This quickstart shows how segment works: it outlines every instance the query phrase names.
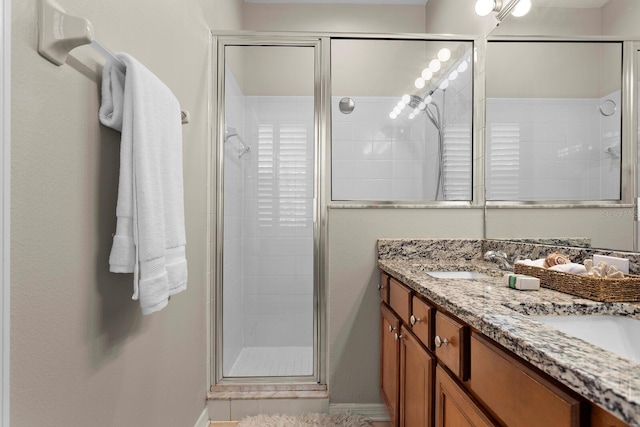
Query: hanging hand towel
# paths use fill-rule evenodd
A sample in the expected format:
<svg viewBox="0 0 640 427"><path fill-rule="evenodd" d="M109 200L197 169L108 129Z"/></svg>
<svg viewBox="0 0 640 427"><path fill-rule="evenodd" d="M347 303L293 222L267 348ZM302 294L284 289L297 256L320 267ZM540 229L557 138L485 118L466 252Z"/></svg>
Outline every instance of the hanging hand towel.
<svg viewBox="0 0 640 427"><path fill-rule="evenodd" d="M186 289L187 279L187 264L185 254L184 204L182 166L182 139L179 103L170 90L152 73L139 62L127 54L116 54L117 58L126 66L125 75L110 60L104 65L102 84L102 100L99 112L100 120L103 124L121 132L119 187L116 211L117 223L109 260L111 273L134 273L134 300L139 300L143 314L150 314L165 307L169 296Z"/></svg>

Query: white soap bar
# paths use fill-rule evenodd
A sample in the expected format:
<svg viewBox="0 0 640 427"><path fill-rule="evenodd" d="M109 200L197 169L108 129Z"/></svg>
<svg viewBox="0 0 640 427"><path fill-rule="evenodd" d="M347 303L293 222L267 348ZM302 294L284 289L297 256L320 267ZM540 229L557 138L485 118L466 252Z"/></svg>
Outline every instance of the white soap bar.
<svg viewBox="0 0 640 427"><path fill-rule="evenodd" d="M616 257L601 255L593 255L593 265L597 266L599 262L603 261L607 263L610 266L614 265L617 269L625 274L629 274L629 260L627 259Z"/></svg>
<svg viewBox="0 0 640 427"><path fill-rule="evenodd" d="M540 287L540 282L539 278L534 277L526 275L520 274L507 273L503 277L503 283L508 287L513 289L522 290L538 290Z"/></svg>

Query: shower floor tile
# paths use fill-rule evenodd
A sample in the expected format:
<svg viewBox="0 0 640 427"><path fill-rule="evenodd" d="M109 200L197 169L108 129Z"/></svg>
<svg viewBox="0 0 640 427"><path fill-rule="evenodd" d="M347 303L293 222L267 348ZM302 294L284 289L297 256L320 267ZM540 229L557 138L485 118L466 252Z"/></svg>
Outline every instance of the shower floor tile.
<svg viewBox="0 0 640 427"><path fill-rule="evenodd" d="M228 376L235 377L278 376L305 376L313 374L313 347L245 347L241 351L230 371Z"/></svg>

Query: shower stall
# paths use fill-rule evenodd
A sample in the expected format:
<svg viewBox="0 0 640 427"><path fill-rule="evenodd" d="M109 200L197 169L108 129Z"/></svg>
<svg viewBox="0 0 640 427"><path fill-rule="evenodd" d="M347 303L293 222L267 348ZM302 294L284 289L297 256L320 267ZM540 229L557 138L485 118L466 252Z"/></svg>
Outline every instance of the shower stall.
<svg viewBox="0 0 640 427"><path fill-rule="evenodd" d="M214 351L216 384L323 383L323 296L325 212L330 203L344 201L408 201L425 203L443 200L471 201L472 124L472 41L327 37L307 39L281 36L271 39L238 36L217 38L217 206ZM449 54L420 86L415 81L443 48ZM406 104L398 114L390 114L400 101Z"/></svg>
<svg viewBox="0 0 640 427"><path fill-rule="evenodd" d="M217 355L222 362L217 375L219 379L239 379L244 382L258 378L291 378L307 381L317 381L318 373L316 355L318 325L316 263L316 172L317 144L315 116L317 93L315 81L316 43L278 43L258 44L230 42L221 46L224 103L222 110L223 123L218 155L222 159L221 180L223 198L218 202L222 207L222 281L217 293L221 300Z"/></svg>

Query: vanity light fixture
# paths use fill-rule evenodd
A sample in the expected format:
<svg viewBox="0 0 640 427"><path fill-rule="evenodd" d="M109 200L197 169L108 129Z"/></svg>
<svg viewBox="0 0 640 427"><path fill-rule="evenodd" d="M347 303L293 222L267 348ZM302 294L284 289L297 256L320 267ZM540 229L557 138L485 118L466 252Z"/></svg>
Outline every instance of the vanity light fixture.
<svg viewBox="0 0 640 427"><path fill-rule="evenodd" d="M525 15L531 10L531 0L477 0L475 4L475 13L480 16L486 16L493 12L497 13L496 17L500 22L511 12L513 16L520 17Z"/></svg>

